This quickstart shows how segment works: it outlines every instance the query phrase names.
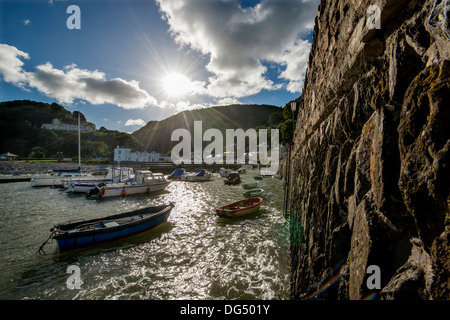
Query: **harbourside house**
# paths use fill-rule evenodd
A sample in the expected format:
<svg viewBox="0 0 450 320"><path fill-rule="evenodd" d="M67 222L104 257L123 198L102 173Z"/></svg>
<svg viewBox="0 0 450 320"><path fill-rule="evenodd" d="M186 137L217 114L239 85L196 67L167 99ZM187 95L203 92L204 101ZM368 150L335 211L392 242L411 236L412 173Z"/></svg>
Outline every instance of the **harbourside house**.
<svg viewBox="0 0 450 320"><path fill-rule="evenodd" d="M41 129L56 130L68 131L72 131L74 132L78 131L78 125L64 124L60 119L54 118L50 124L42 124ZM82 125L82 129L85 130L86 127L88 132L92 132L96 129L90 125Z"/></svg>
<svg viewBox="0 0 450 320"><path fill-rule="evenodd" d="M18 157L18 156L9 152L7 152L3 154L0 154L0 161L12 161L16 158Z"/></svg>
<svg viewBox="0 0 450 320"><path fill-rule="evenodd" d="M161 155L156 148L151 148L147 150L137 150L133 152L131 148L126 148L117 146L114 150L114 161L135 162L166 162L170 161L170 157L161 157Z"/></svg>

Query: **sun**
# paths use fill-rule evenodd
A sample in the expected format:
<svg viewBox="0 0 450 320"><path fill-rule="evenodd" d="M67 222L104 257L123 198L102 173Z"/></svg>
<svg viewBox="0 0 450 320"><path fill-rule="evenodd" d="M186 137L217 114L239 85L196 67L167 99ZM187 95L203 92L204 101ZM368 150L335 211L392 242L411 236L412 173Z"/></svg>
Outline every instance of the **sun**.
<svg viewBox="0 0 450 320"><path fill-rule="evenodd" d="M178 73L169 73L162 78L162 86L165 93L171 98L179 98L193 91L193 85L190 79L186 76L182 74Z"/></svg>

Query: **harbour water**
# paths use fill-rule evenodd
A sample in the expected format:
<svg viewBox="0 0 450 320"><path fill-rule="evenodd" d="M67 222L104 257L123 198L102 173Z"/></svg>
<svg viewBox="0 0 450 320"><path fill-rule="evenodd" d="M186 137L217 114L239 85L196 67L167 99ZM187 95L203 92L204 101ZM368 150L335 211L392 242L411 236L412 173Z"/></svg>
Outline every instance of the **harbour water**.
<svg viewBox="0 0 450 320"><path fill-rule="evenodd" d="M70 195L57 189L47 188L32 188L28 182L0 184L0 299L246 299L289 299L290 291L289 232L288 222L282 215L283 197L282 181L268 177L260 181L258 187L264 189L264 202L259 212L246 217L234 219L219 218L213 208L242 199L244 190L241 185L231 186L224 185L223 178L214 173L214 180L206 182L172 182L164 192L96 200L86 199L84 195ZM122 239L88 248L65 253L57 253L55 241L44 247L45 255L36 254L37 250L50 234L49 230L56 224L73 220L94 218L136 209L150 205L166 204L172 201L175 205L167 222L152 230ZM79 266L81 280L80 289L69 289L66 283L71 274L67 273L69 266ZM243 182L253 181L256 171L241 175Z"/></svg>

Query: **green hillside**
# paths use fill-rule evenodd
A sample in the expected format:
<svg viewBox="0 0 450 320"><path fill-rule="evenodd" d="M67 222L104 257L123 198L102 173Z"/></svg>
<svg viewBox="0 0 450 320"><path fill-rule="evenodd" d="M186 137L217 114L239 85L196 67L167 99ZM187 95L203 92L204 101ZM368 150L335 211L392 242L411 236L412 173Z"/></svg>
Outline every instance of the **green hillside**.
<svg viewBox="0 0 450 320"><path fill-rule="evenodd" d="M68 111L63 107L55 103L49 104L25 100L0 102L0 153L11 152L22 158L47 158L78 157L78 133L65 131L40 129L43 123L51 123L54 118L60 119L63 123L76 125L78 121L77 113ZM112 158L114 148L118 145L124 145L132 147L137 147L141 145L136 139L129 134L100 128L100 130L89 133L97 155L104 158ZM83 159L90 159L95 157L86 132L81 130L81 154ZM80 113L81 125L95 125L86 121L84 115Z"/></svg>
<svg viewBox="0 0 450 320"><path fill-rule="evenodd" d="M162 154L167 154L177 142L171 142L171 136L174 129L184 128L189 130L193 136L194 121L202 121L203 131L212 128L218 129L223 133L228 129L234 129L265 128L270 125L277 126L283 119L281 112L283 108L267 105L229 105L181 112L161 121L150 121L145 126L131 134L109 130L103 127L89 134L97 155L101 158L112 159L115 146L128 147L134 149L147 150L151 147L157 147ZM63 123L76 125L78 121L77 112L70 112L63 107L55 103L50 104L25 100L18 101L0 102L0 153L9 152L16 154L21 158L72 158L78 156L78 132L40 129L43 123L51 123L54 118L60 119ZM83 160L96 158L86 133L82 128L81 135L81 155ZM85 116L80 113L81 125L87 125L96 126L86 120Z"/></svg>
<svg viewBox="0 0 450 320"><path fill-rule="evenodd" d="M281 108L275 106L265 105L231 105L184 111L161 121L150 121L142 128L132 133L133 137L142 143L144 147L159 147L163 155L171 150L179 142L171 142L171 134L176 129L183 128L189 130L193 139L194 121L202 121L202 127L203 131L212 128L219 129L224 135L226 129L233 129L242 128L244 131L250 128L267 127L269 124L270 115L280 113Z"/></svg>

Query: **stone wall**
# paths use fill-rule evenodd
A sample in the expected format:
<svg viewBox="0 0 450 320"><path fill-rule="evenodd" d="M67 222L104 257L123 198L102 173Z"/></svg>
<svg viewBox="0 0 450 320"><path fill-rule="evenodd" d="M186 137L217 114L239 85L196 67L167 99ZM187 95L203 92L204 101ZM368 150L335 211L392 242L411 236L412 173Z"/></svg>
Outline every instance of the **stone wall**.
<svg viewBox="0 0 450 320"><path fill-rule="evenodd" d="M307 74L298 116L291 161L289 184L291 223L292 299L363 299L373 293L380 299L450 299L450 216L449 211L450 161L450 40L447 16L450 10L447 1L363 0L325 0L319 5ZM369 289L366 282L371 275L366 269L371 265L379 266L381 276L381 289ZM380 29L369 29L367 22L373 12L367 9L375 4L381 14Z"/></svg>

